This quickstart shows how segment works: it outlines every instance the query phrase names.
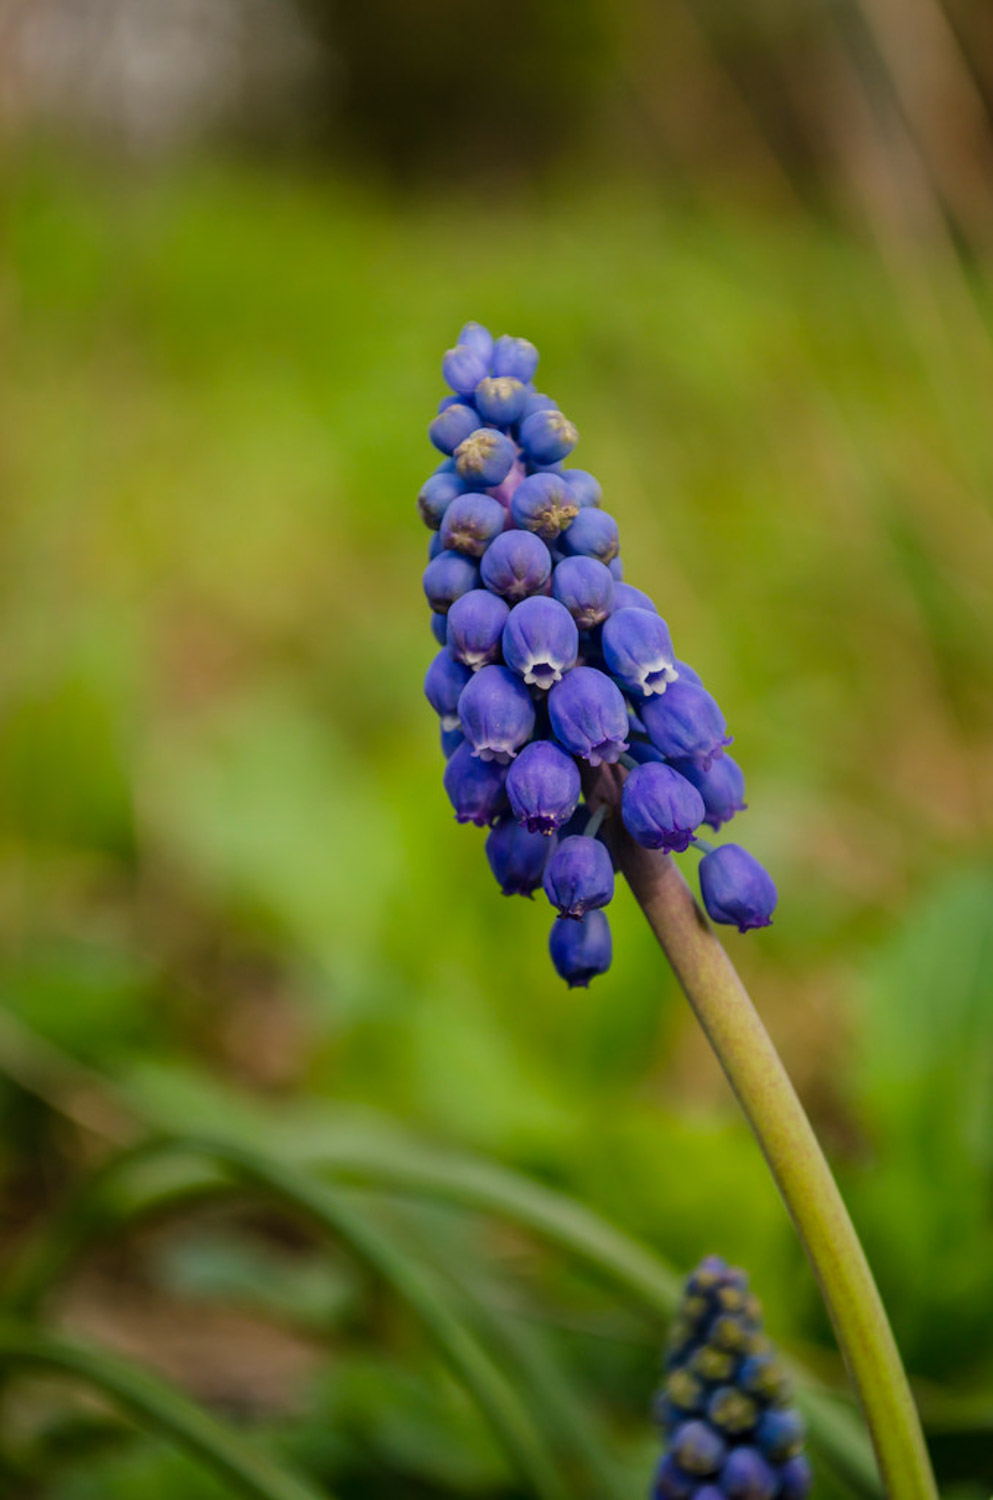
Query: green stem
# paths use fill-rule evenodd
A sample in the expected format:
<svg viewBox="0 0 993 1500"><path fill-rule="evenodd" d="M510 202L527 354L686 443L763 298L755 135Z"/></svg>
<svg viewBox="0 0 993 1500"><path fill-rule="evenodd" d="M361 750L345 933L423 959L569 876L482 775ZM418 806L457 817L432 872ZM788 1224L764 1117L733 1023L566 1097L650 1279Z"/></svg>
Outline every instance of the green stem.
<svg viewBox="0 0 993 1500"><path fill-rule="evenodd" d="M769 1036L733 966L671 858L642 848L618 829L618 817L607 824L618 862L702 1027L755 1134L800 1237L819 1285L872 1437L884 1485L891 1500L936 1500L937 1492L917 1412L888 1320L864 1253L840 1193L798 1097ZM616 801L618 780L601 777L596 793L605 800Z"/></svg>

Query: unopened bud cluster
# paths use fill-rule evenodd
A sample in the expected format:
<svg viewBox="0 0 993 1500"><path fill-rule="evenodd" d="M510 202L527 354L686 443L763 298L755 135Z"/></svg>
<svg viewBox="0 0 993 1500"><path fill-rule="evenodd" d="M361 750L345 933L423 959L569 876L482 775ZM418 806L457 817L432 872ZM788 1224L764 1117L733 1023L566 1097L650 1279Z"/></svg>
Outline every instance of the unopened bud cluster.
<svg viewBox="0 0 993 1500"><path fill-rule="evenodd" d="M486 855L504 893L530 895L541 885L558 914L549 940L553 964L569 985L585 985L611 962L611 935L604 909L613 897L614 873L610 855L581 801L580 764L626 766L620 814L631 837L649 848L679 852L696 842L701 824L717 829L743 808L743 773L725 750L731 739L721 709L691 667L676 658L668 627L648 595L624 582L617 522L601 506L601 487L592 475L569 464L579 434L550 397L534 388L539 354L527 340L506 336L495 339L479 324L469 323L442 362L449 387L428 430L443 458L418 495L419 512L433 534L423 581L439 651L427 671L424 691L440 718L445 787L459 821L491 826ZM737 843L706 851L700 865L701 892L710 917L744 931L770 923L776 887L760 864Z"/></svg>
<svg viewBox="0 0 993 1500"><path fill-rule="evenodd" d="M811 1469L803 1452L805 1436L803 1420L793 1404L790 1383L763 1329L761 1306L749 1289L747 1274L714 1255L703 1260L687 1280L685 1294L671 1331L664 1384L657 1399L656 1414L668 1444L653 1481L652 1500L806 1500L811 1488Z"/></svg>

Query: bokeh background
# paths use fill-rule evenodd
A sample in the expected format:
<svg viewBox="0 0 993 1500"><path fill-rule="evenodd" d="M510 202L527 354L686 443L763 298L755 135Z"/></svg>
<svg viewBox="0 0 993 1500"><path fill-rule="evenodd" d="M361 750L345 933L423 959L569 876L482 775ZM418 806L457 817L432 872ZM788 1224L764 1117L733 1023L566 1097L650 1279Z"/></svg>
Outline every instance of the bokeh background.
<svg viewBox="0 0 993 1500"><path fill-rule="evenodd" d="M991 250L993 245L993 17L980 0L767 0L751 6L692 0L327 5L279 0L6 0L0 7L1 514L0 1237L7 1262L87 1170L140 1129L205 1129L305 1157L342 1133L426 1142L503 1164L567 1191L651 1245L681 1273L711 1249L749 1266L775 1336L834 1385L842 1375L812 1281L759 1157L628 893L614 903L615 967L588 992L560 988L546 958L548 907L499 897L476 830L456 826L441 787L436 723L420 692L433 647L419 582L427 543L413 500L434 461L424 432L441 391L439 358L467 317L531 338L543 352L540 383L580 425L579 461L598 475L621 530L629 580L649 590L728 713L751 804L735 831L775 873L782 899L772 930L729 941L832 1157L878 1276L917 1387L946 1495L985 1497L993 1480L993 611ZM523 1496L507 1462L414 1323L349 1259L259 1210L206 1208L140 1227L90 1256L58 1290L51 1323L134 1356L270 1439L338 1497ZM486 1215L382 1201L395 1235L475 1289L570 1379L625 1476L616 1493L644 1494L655 1450L648 1414L663 1328L642 1310ZM12 1491L59 1500L205 1500L225 1492L192 1465L65 1385L18 1381L3 1406Z"/></svg>

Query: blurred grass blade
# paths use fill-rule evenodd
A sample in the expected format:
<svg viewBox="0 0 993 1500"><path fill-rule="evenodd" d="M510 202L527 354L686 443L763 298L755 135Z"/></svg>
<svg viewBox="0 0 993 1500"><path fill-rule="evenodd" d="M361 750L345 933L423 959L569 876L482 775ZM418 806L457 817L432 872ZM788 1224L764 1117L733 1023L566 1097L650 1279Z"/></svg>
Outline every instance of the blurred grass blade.
<svg viewBox="0 0 993 1500"><path fill-rule="evenodd" d="M477 1209L511 1220L565 1252L669 1321L680 1293L680 1278L656 1253L567 1196L500 1166L348 1129L336 1141L325 1134L309 1166L329 1171L338 1179ZM210 1159L230 1169L240 1155L242 1178L247 1158L268 1172L292 1173L293 1180L320 1194L322 1188L297 1168L277 1165L226 1142L207 1142L176 1137L150 1142L112 1160L37 1241L9 1277L3 1304L22 1315L28 1314L91 1238L123 1219L168 1207L187 1192L192 1196L224 1188ZM800 1387L798 1398L808 1420L812 1444L830 1453L858 1494L879 1496L880 1486L869 1440L852 1409L816 1390L817 1381L794 1361L790 1368ZM185 1179L155 1175L150 1183L133 1170L167 1154L194 1156L198 1162Z"/></svg>
<svg viewBox="0 0 993 1500"><path fill-rule="evenodd" d="M181 1149L213 1159L237 1179L278 1199L283 1206L307 1219L324 1232L345 1242L355 1255L371 1267L413 1311L491 1425L506 1452L535 1495L545 1500L568 1500L569 1494L546 1450L542 1433L512 1386L464 1321L455 1315L432 1277L373 1223L321 1183L283 1163L272 1161L238 1146L208 1141L185 1141Z"/></svg>
<svg viewBox="0 0 993 1500"><path fill-rule="evenodd" d="M248 1438L228 1427L176 1389L133 1364L99 1350L53 1338L12 1324L0 1324L0 1368L6 1373L29 1370L71 1376L108 1395L145 1430L159 1434L194 1457L237 1492L254 1500L328 1500L326 1493L318 1491L257 1450Z"/></svg>
<svg viewBox="0 0 993 1500"><path fill-rule="evenodd" d="M669 1320L681 1295L681 1278L661 1257L574 1200L510 1170L485 1162L468 1160L400 1143L364 1142L352 1133L340 1143L322 1144L321 1162L337 1176L486 1210L523 1225L630 1293ZM879 1496L880 1484L871 1443L853 1410L815 1389L813 1378L794 1361L786 1361L799 1387L797 1399L805 1412L813 1444L829 1452L850 1483L865 1495Z"/></svg>
<svg viewBox="0 0 993 1500"><path fill-rule="evenodd" d="M540 1336L527 1323L523 1315L513 1308L504 1309L497 1305L497 1290L474 1280L471 1285L461 1276L458 1287L470 1305L473 1322L483 1332L488 1344L501 1348L514 1368L531 1409L541 1413L542 1429L550 1434L572 1472L570 1476L580 1495L612 1500L623 1491L623 1474L604 1444L593 1415L575 1389L574 1384Z"/></svg>

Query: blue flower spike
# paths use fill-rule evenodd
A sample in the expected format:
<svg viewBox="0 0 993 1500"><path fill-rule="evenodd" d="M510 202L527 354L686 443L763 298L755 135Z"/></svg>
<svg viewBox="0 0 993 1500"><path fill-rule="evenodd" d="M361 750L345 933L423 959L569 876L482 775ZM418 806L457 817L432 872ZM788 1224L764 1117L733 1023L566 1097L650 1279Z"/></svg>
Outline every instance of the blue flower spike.
<svg viewBox="0 0 993 1500"><path fill-rule="evenodd" d="M793 1404L790 1383L765 1335L760 1304L749 1290L747 1275L715 1255L705 1258L687 1280L682 1301L671 1326L663 1386L656 1403L656 1414L668 1446L653 1481L652 1500L679 1496L684 1500L807 1500L811 1486L811 1470L803 1451L805 1436L803 1420Z"/></svg>
<svg viewBox="0 0 993 1500"><path fill-rule="evenodd" d="M570 466L579 434L552 397L533 388L539 353L529 341L467 322L441 364L448 388L428 426L431 443L444 456L418 493L418 511L432 535L423 583L438 653L428 668L424 690L439 717L446 790L458 820L490 828L485 855L502 892L531 896L542 886L556 914L548 944L553 965L569 986L584 986L610 967L613 943L604 909L614 897L614 843L626 837L665 855L697 847L703 902L712 919L744 931L769 924L776 901L775 885L759 863L737 843L714 848L699 836L703 824L716 830L744 809L744 775L725 749L731 740L723 713L694 670L676 657L668 626L648 594L623 580L618 523L602 506L602 486L588 470ZM777 1415L753 1432L755 1407L783 1408L761 1350L746 1358L717 1331L707 1352L667 1390L663 1404L681 1430L656 1479L657 1494L687 1500L761 1500L771 1471L780 1490L769 1500L803 1500L810 1480L793 1420ZM596 812L581 803L584 776L597 809L596 784L611 791ZM601 838L598 826L611 807L614 817ZM734 1338L733 1318L723 1336Z"/></svg>

